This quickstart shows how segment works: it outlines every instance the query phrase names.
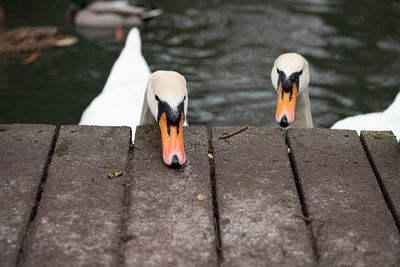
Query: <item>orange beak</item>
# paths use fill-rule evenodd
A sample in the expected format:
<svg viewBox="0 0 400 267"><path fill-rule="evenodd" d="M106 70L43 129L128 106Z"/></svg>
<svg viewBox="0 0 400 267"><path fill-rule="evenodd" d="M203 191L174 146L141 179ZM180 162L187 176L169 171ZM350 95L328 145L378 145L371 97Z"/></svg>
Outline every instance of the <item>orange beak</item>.
<svg viewBox="0 0 400 267"><path fill-rule="evenodd" d="M295 113L296 99L298 91L296 84L297 83L293 83L292 91L290 92L284 92L282 86L282 82L279 83L278 92L278 96L276 114L275 118L278 123L285 127L292 123L295 117ZM282 120L286 115L286 123L283 123L284 120Z"/></svg>
<svg viewBox="0 0 400 267"><path fill-rule="evenodd" d="M181 116L181 120L177 126L169 125L166 118L166 113L164 112L161 116L159 121L159 125L161 133L162 146L163 152L163 159L165 163L171 167L176 168L185 163L186 157L184 149L183 132L184 115L182 111Z"/></svg>

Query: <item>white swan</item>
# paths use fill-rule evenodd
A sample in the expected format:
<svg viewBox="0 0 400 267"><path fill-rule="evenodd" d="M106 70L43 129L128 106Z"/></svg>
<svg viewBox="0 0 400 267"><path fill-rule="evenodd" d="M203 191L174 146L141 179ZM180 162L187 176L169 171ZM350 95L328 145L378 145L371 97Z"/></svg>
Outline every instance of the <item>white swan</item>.
<svg viewBox="0 0 400 267"><path fill-rule="evenodd" d="M376 112L348 117L344 119L340 120L333 124L332 129L345 129L356 130L359 135L361 130L393 131L392 132L400 142L400 93L399 91L393 102L387 109L381 112Z"/></svg>
<svg viewBox="0 0 400 267"><path fill-rule="evenodd" d="M283 127L306 128L313 128L308 90L308 86L310 78L308 63L301 55L294 53L287 53L279 56L275 61L271 73L271 80L278 94L277 108L275 117L277 122ZM334 129L345 129L356 130L359 135L361 130L370 130L383 131L388 130L393 132L396 138L400 140L400 91L394 101L385 111L359 115L346 118L335 123L331 128Z"/></svg>
<svg viewBox="0 0 400 267"><path fill-rule="evenodd" d="M183 125L187 125L186 120L188 101L186 82L183 76L176 72L170 71L158 71L151 74L148 66L141 52L141 41L139 32L137 28L133 28L129 32L126 43L119 57L113 66L103 90L90 104L83 113L79 125L128 126L132 127L133 137L137 125L148 124L160 125L164 162L171 167L177 167L184 164L186 157L183 142Z"/></svg>
<svg viewBox="0 0 400 267"><path fill-rule="evenodd" d="M271 81L278 94L277 106L275 118L278 123L283 127L301 128L311 128L313 127L308 90L308 86L310 78L308 63L301 55L294 53L287 53L279 56L275 61L271 73Z"/></svg>

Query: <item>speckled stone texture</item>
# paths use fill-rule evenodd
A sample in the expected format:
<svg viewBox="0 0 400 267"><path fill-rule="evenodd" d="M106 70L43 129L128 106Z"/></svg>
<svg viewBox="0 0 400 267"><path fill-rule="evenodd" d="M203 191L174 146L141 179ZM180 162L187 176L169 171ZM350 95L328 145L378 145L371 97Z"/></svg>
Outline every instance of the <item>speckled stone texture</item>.
<svg viewBox="0 0 400 267"><path fill-rule="evenodd" d="M44 174L48 156L51 150L55 135L56 127L48 125L22 125L17 124L9 125L0 125L0 168L1 172L0 179L0 266L15 266L17 259L19 250L36 198L41 180Z"/></svg>
<svg viewBox="0 0 400 267"><path fill-rule="evenodd" d="M302 216L301 206L285 145L283 134L280 129L257 127L251 127L240 133L226 139L219 139L219 137L233 132L242 127L217 127L212 129L212 141L214 153L217 199L219 211L220 232L224 262L222 266L314 266L314 260L310 232L307 228Z"/></svg>
<svg viewBox="0 0 400 267"><path fill-rule="evenodd" d="M368 154L377 173L382 182L395 213L396 219L399 220L400 214L400 146L392 132L384 132L362 131L361 136L365 149Z"/></svg>
<svg viewBox="0 0 400 267"><path fill-rule="evenodd" d="M20 262L22 266L115 266L118 262L117 255L120 238L121 213L124 188L124 176L109 179L107 174L120 171L124 173L127 165L131 135L130 129L126 127L65 126L61 126L53 157L50 166L42 197L36 218L28 235L27 243Z"/></svg>
<svg viewBox="0 0 400 267"><path fill-rule="evenodd" d="M126 127L62 126L58 134L54 125L0 125L0 266L128 266L218 266L268 266L400 266L400 234L395 222L400 210L400 146L390 132L363 132L360 140L355 131L323 129L288 129L287 140L290 147L289 157L282 130L262 127L250 127L245 131L222 140L220 136L234 132L242 127L214 127L210 148L205 127L184 127L184 134L187 163L179 169L171 169L163 163L159 128L152 126L138 126L133 153L130 145L131 131ZM221 254L217 253L212 185L216 181L216 203L221 241ZM121 171L124 175L110 179L107 174ZM300 199L305 203L304 211L311 216L304 219ZM207 158L209 149L213 150L213 157ZM36 213L36 200L40 202Z"/></svg>
<svg viewBox="0 0 400 267"><path fill-rule="evenodd" d="M215 266L217 262L216 248L213 221L213 212L210 179L210 169L208 161L208 144L206 127L184 127L184 139L187 161L185 165L178 169L171 169L163 163L162 156L160 133L156 127L150 126L139 126L136 131L131 174L130 201L127 242L124 243L126 266ZM203 201L196 200L199 194L205 195Z"/></svg>
<svg viewBox="0 0 400 267"><path fill-rule="evenodd" d="M304 194L305 203L311 218L311 223L318 247L321 266L400 266L400 242L399 233L382 195L377 181L360 140L355 131L323 129L288 129L288 139Z"/></svg>

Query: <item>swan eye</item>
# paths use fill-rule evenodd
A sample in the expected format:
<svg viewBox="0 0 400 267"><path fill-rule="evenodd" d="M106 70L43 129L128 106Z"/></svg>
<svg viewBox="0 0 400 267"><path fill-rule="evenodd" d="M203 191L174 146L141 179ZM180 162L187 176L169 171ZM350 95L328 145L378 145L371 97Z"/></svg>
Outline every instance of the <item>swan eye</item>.
<svg viewBox="0 0 400 267"><path fill-rule="evenodd" d="M156 95L155 96L156 101L160 101L159 97Z"/></svg>
<svg viewBox="0 0 400 267"><path fill-rule="evenodd" d="M302 69L299 73L300 76L303 72L303 71Z"/></svg>
<svg viewBox="0 0 400 267"><path fill-rule="evenodd" d="M279 75L280 71L277 67L277 72Z"/></svg>
<svg viewBox="0 0 400 267"><path fill-rule="evenodd" d="M186 98L186 94L183 99L184 102Z"/></svg>

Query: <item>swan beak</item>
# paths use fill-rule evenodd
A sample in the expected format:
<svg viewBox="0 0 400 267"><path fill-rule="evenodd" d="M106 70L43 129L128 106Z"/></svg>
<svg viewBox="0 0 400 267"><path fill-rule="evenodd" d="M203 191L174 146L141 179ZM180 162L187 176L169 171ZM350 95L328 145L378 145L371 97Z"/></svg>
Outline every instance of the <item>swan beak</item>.
<svg viewBox="0 0 400 267"><path fill-rule="evenodd" d="M171 125L167 120L165 111L161 116L159 120L159 125L161 133L163 156L164 163L173 168L177 168L184 164L186 159L185 151L184 150L183 131L184 115L182 111L180 122L179 120L178 125Z"/></svg>
<svg viewBox="0 0 400 267"><path fill-rule="evenodd" d="M296 98L298 91L296 83L293 83L292 88L289 92L285 92L282 87L282 82L280 82L279 81L277 106L275 119L282 127L286 127L293 122L295 116L295 112Z"/></svg>

